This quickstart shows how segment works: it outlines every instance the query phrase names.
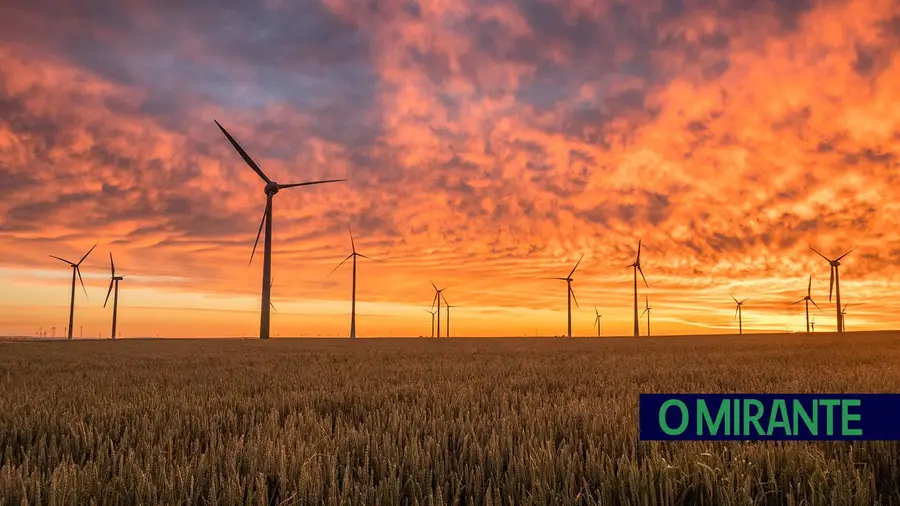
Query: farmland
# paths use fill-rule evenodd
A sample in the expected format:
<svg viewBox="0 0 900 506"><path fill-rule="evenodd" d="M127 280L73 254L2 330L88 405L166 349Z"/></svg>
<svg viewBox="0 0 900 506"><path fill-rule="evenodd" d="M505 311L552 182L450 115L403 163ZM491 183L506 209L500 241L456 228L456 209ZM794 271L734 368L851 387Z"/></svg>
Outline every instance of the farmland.
<svg viewBox="0 0 900 506"><path fill-rule="evenodd" d="M836 334L628 339L495 339L271 340L148 340L0 343L0 504L426 504L900 504L900 443L804 443L638 442L638 393L662 392L900 392L900 333L848 333Z"/></svg>

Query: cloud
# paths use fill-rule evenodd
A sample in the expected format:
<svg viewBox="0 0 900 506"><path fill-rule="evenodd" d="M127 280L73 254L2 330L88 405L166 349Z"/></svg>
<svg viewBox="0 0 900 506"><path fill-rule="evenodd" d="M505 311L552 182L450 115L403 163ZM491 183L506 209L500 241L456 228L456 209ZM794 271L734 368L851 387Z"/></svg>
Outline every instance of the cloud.
<svg viewBox="0 0 900 506"><path fill-rule="evenodd" d="M275 181L287 182L349 176L348 183L284 190L274 199L275 261L280 298L344 301L347 283L324 276L347 252L346 224L352 224L359 248L389 263L368 266L366 298L378 302L428 304L428 277L453 280L465 304L562 311L558 294L537 278L567 268L583 251L585 296L624 308L608 314L610 328L630 328L628 265L642 237L659 309L680 304L676 287L690 287L698 297L680 318L710 319L700 308L735 282L757 290L787 291L791 280L824 270L807 244L836 253L861 245L847 263L846 289L865 304L897 295L898 191L900 10L895 2L851 0L821 2L645 0L637 2L472 1L322 1L243 3L122 1L79 5L43 0L5 3L0 11L0 230L5 268L46 269L46 254L75 255L98 240L145 275L169 276L165 290L254 297L259 289L258 267L245 268L265 203L261 184L211 122L218 118ZM534 315L523 318L522 328L534 328Z"/></svg>

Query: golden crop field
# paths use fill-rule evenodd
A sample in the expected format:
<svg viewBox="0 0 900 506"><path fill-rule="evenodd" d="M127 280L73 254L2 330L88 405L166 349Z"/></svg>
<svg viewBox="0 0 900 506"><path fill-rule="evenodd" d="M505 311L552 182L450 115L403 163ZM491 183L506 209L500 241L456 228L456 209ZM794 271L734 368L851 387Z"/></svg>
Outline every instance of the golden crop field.
<svg viewBox="0 0 900 506"><path fill-rule="evenodd" d="M792 443L638 442L638 393L660 392L900 392L900 333L845 333L762 337L618 339L288 340L148 340L5 343L0 348L0 504L469 504L713 504L900 504L900 444L888 442Z"/></svg>

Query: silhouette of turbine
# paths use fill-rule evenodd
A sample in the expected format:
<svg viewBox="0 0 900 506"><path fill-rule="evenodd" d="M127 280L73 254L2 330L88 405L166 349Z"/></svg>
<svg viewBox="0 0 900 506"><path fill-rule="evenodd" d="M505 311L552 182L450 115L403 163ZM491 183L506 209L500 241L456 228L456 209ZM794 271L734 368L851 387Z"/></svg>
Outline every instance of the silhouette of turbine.
<svg viewBox="0 0 900 506"><path fill-rule="evenodd" d="M117 316L117 309L118 289L119 281L123 280L124 276L116 276L112 252L110 252L111 279L108 292L103 307L106 307L111 292L114 290L114 298L113 307L112 326L111 339L116 340Z"/></svg>
<svg viewBox="0 0 900 506"><path fill-rule="evenodd" d="M70 303L69 322L67 330L67 339L72 341L73 335L74 303L76 274L83 288L86 298L89 298L84 285L80 270L80 266L82 263L94 249L98 243L97 242L77 263L73 263L60 257L53 255L48 255L51 257L68 264L73 269L72 280Z"/></svg>
<svg viewBox="0 0 900 506"><path fill-rule="evenodd" d="M732 295L731 296L736 304L736 310L734 319L738 319L739 323L739 334L742 334L742 306L744 302L749 299L746 299L739 301Z"/></svg>
<svg viewBox="0 0 900 506"><path fill-rule="evenodd" d="M437 317L437 338L440 338L440 320L441 316L440 312L441 306L441 300L442 298L446 304L446 300L443 295L443 291L449 287L438 289L436 285L431 281L430 281L435 291L435 296L432 303L432 309L434 309L436 302L437 309L436 313Z"/></svg>
<svg viewBox="0 0 900 506"><path fill-rule="evenodd" d="M811 322L812 330L813 334L815 331L815 316L814 314Z"/></svg>
<svg viewBox="0 0 900 506"><path fill-rule="evenodd" d="M455 305L451 305L444 299L446 303L446 316L447 320L446 325L446 337L451 337L450 328L450 308L453 307L460 307Z"/></svg>
<svg viewBox="0 0 900 506"><path fill-rule="evenodd" d="M848 302L841 311L841 322L843 331L846 331L845 319L846 311L847 306L850 306Z"/></svg>
<svg viewBox="0 0 900 506"><path fill-rule="evenodd" d="M651 335L651 329L650 325L651 315L651 308L649 305L649 300L647 295L645 295L645 309L641 314L641 318L645 313L647 314L648 324L648 337L652 336Z"/></svg>
<svg viewBox="0 0 900 506"><path fill-rule="evenodd" d="M810 275L808 285L808 290L807 295L803 298L791 304L795 305L801 302L805 302L806 328L806 332L809 333L810 331L810 325L809 304L811 303L821 312L822 312L818 305L814 301L811 297L811 283L812 275Z"/></svg>
<svg viewBox="0 0 900 506"><path fill-rule="evenodd" d="M649 288L649 284L647 282L643 272L642 271L640 261L641 246L642 240L639 240L639 244L635 261L628 266L633 268L634 274L634 320L633 318L634 326L634 337L639 337L639 327L638 304L637 275L639 271L646 286Z"/></svg>
<svg viewBox="0 0 900 506"><path fill-rule="evenodd" d="M352 291L351 314L350 339L356 339L356 297L357 275L357 256L378 262L382 262L357 252L355 248L355 244L349 224L348 225L348 231L350 236L352 252L339 264L331 272L328 276L332 274L342 265L348 260L352 258L352 266L353 270L352 277Z"/></svg>
<svg viewBox="0 0 900 506"><path fill-rule="evenodd" d="M432 310L424 310L427 312L432 315L431 316L431 338L435 338L435 317L436 311Z"/></svg>
<svg viewBox="0 0 900 506"><path fill-rule="evenodd" d="M841 314L841 306L839 279L839 266L841 265L840 260L848 255L855 250L858 246L853 248L835 259L830 259L810 246L809 248L824 259L829 262L830 266L831 276L829 292L829 303L831 303L832 293L832 289L834 289L836 307L837 329L838 332L842 332L843 328Z"/></svg>
<svg viewBox="0 0 900 506"><path fill-rule="evenodd" d="M599 338L601 335L601 329L600 324L602 316L599 312L595 306L595 314L596 314L593 326L597 327L598 335Z"/></svg>
<svg viewBox="0 0 900 506"><path fill-rule="evenodd" d="M264 250L262 281L262 293L260 327L260 339L269 339L270 335L271 281L272 229L272 206L273 198L280 190L295 187L345 181L348 179L323 180L288 184L280 184L269 179L263 171L221 124L214 120L215 123L251 169L266 183L265 190L267 201L266 205L248 265L251 263L264 225L265 225Z"/></svg>
<svg viewBox="0 0 900 506"><path fill-rule="evenodd" d="M566 281L567 285L567 334L568 338L572 338L572 322L571 307L573 298L577 307L580 307L577 302L571 284L573 280L572 276L585 255L583 253L567 277L562 277L546 278L548 279L561 280Z"/></svg>

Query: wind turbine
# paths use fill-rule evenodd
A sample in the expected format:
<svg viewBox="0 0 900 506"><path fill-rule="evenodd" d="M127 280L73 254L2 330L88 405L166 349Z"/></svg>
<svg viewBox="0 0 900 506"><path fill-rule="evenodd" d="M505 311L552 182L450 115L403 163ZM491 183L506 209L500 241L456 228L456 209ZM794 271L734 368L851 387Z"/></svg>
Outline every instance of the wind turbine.
<svg viewBox="0 0 900 506"><path fill-rule="evenodd" d="M814 334L815 330L815 316L814 314L811 323L812 327L812 331Z"/></svg>
<svg viewBox="0 0 900 506"><path fill-rule="evenodd" d="M647 314L648 324L648 337L652 336L651 335L650 321L651 319L651 308L649 305L649 300L647 295L645 295L645 310L640 314L642 318L645 313Z"/></svg>
<svg viewBox="0 0 900 506"><path fill-rule="evenodd" d="M843 327L841 311L841 306L839 280L839 266L841 265L840 260L842 259L858 248L858 246L853 248L835 259L830 259L826 257L821 253L810 246L809 248L830 263L831 276L829 292L829 303L831 303L832 289L834 289L836 306L837 328L838 333L843 331Z"/></svg>
<svg viewBox="0 0 900 506"><path fill-rule="evenodd" d="M72 341L73 335L74 303L76 274L83 288L86 298L89 298L84 285L80 270L80 266L82 263L94 249L98 243L95 244L77 263L73 263L60 257L52 255L48 255L51 257L66 263L73 268L71 294L70 302L69 323L67 329L67 339Z"/></svg>
<svg viewBox="0 0 900 506"><path fill-rule="evenodd" d="M442 292L448 288L438 289L436 285L431 280L430 282L436 291L435 296L432 303L432 309L435 309L435 302L437 306L437 338L440 338L440 318L441 300L442 298L446 304L446 300L444 297Z"/></svg>
<svg viewBox="0 0 900 506"><path fill-rule="evenodd" d="M841 322L843 331L846 331L845 321L846 309L849 304L848 302L841 311Z"/></svg>
<svg viewBox="0 0 900 506"><path fill-rule="evenodd" d="M568 338L572 338L572 322L571 307L573 298L577 307L579 307L572 288L571 284L574 279L572 277L580 262L583 258L584 254L583 253L567 277L546 278L549 279L562 280L567 282L567 324Z"/></svg>
<svg viewBox="0 0 900 506"><path fill-rule="evenodd" d="M431 337L434 338L435 336L435 316L436 312L432 310L424 310L427 312L432 315L431 316Z"/></svg>
<svg viewBox="0 0 900 506"><path fill-rule="evenodd" d="M111 279L108 292L103 307L106 307L111 291L115 290L114 296L113 309L112 326L111 339L116 340L117 314L117 309L118 289L119 281L123 280L124 276L116 276L112 253L110 251Z"/></svg>
<svg viewBox="0 0 900 506"><path fill-rule="evenodd" d="M280 190L295 187L345 181L348 179L323 180L289 184L280 184L269 179L257 164L244 150L232 136L218 122L213 120L222 132L248 165L266 183L265 190L267 202L250 259L251 264L264 224L265 226L263 272L262 279L262 293L260 327L260 339L269 339L270 332L271 282L272 225L272 204L273 198Z"/></svg>
<svg viewBox="0 0 900 506"><path fill-rule="evenodd" d="M811 303L821 312L822 312L818 305L814 301L811 297L811 283L812 275L810 275L809 279L807 296L791 304L795 305L801 302L805 302L806 324L806 332L809 333L810 331L809 303ZM813 324L814 327L814 321Z"/></svg>
<svg viewBox="0 0 900 506"><path fill-rule="evenodd" d="M348 260L352 258L353 275L352 278L352 291L351 314L350 339L356 339L356 313L355 309L356 305L357 266L357 257L360 257L375 261L381 262L380 261L359 253L355 250L355 244L349 224L348 225L348 230L350 235L352 252L337 266L333 269L329 275L333 274L336 270Z"/></svg>
<svg viewBox="0 0 900 506"><path fill-rule="evenodd" d="M446 305L446 315L447 319L446 326L446 337L451 337L450 330L450 308L453 307L460 307L455 305L451 306L445 299Z"/></svg>
<svg viewBox="0 0 900 506"><path fill-rule="evenodd" d="M649 285L646 280L642 271L640 262L641 244L642 240L639 240L637 255L635 260L632 264L628 265L633 268L634 274L634 337L639 337L639 325L638 306L637 275L639 271L646 286L649 288Z"/></svg>
<svg viewBox="0 0 900 506"><path fill-rule="evenodd" d="M270 299L270 306L272 310L276 313L278 313L275 307L273 302ZM269 286L270 286L270 291L274 284L274 275L271 279Z"/></svg>
<svg viewBox="0 0 900 506"><path fill-rule="evenodd" d="M736 310L734 319L738 319L739 323L739 334L742 334L742 306L744 302L749 299L746 299L739 301L732 295L731 296L736 304Z"/></svg>
<svg viewBox="0 0 900 506"><path fill-rule="evenodd" d="M596 326L598 331L598 337L602 336L601 335L601 329L600 324L602 316L599 312L595 306L595 312L596 316L595 317L594 326Z"/></svg>

